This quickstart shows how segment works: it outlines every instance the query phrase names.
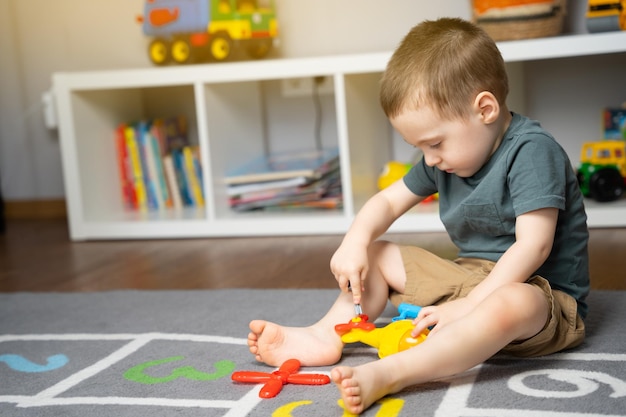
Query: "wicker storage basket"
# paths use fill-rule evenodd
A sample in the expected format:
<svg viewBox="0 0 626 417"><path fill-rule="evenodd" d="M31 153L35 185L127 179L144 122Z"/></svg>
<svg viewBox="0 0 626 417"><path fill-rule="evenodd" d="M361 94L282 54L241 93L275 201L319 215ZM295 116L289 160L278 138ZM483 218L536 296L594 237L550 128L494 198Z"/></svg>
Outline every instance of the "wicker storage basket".
<svg viewBox="0 0 626 417"><path fill-rule="evenodd" d="M474 13L474 21L482 28L496 41L514 40L552 36L562 33L565 13L566 14L566 0L555 0L551 13L531 15L510 16L502 17L486 17L482 18Z"/></svg>

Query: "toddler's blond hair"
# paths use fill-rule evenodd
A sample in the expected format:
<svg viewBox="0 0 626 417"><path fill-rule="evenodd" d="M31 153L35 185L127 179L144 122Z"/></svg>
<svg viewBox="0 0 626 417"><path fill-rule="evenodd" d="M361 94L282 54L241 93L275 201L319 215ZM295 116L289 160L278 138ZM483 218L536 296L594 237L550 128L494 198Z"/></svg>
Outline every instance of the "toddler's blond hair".
<svg viewBox="0 0 626 417"><path fill-rule="evenodd" d="M387 116L393 118L405 110L417 109L421 106L430 106L440 117L448 119L462 119L466 117L477 94L483 91L491 92L496 98L501 106L505 106L508 89L508 79L503 59L495 43L486 32L470 22L456 18L444 18L434 21L424 21L416 26L407 34L393 54L382 77L380 92L380 99L383 110Z"/></svg>

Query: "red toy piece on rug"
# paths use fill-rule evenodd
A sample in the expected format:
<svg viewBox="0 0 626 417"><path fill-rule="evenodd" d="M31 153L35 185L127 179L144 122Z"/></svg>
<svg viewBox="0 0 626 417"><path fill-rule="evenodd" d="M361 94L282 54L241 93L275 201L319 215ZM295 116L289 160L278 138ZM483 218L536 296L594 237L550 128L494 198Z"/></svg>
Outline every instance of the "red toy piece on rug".
<svg viewBox="0 0 626 417"><path fill-rule="evenodd" d="M231 379L236 382L261 383L265 382L259 393L259 397L264 398L274 398L282 389L283 385L289 384L308 385L324 385L330 383L330 379L327 375L321 374L298 374L297 371L301 368L301 363L296 359L289 359L281 365L278 370L270 373L253 371L237 371L232 374Z"/></svg>

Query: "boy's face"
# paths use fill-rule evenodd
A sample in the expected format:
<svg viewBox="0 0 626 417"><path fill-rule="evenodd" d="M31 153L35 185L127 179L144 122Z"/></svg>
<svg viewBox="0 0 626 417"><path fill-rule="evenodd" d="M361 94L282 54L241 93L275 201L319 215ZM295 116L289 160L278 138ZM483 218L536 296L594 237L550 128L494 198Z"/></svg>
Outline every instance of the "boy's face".
<svg viewBox="0 0 626 417"><path fill-rule="evenodd" d="M465 120L444 120L429 107L424 106L418 109L406 110L390 120L392 125L401 135L407 143L420 149L423 153L427 165L437 167L439 170L454 174L460 177L470 177L479 171L498 147L501 140L501 133L496 130L493 125L485 123L479 112L474 112Z"/></svg>

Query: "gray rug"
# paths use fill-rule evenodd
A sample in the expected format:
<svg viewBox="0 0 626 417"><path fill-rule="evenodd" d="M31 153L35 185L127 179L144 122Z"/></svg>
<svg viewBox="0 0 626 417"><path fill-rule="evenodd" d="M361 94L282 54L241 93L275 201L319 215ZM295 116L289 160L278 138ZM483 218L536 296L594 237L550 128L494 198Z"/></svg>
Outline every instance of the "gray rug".
<svg viewBox="0 0 626 417"><path fill-rule="evenodd" d="M247 324L251 318L262 318L290 325L308 325L326 311L334 300L337 292L330 290L221 290L217 291L110 292L79 294L0 294L0 416L96 416L100 417L173 416L205 417L222 416L324 417L346 415L338 404L339 395L332 384L321 386L286 385L274 399L259 399L259 385L234 383L229 379L233 371L254 370L266 372L275 370L255 362L246 347ZM364 416L505 416L543 417L558 416L626 416L626 292L595 292L589 298L588 338L584 345L573 351L540 359L523 360L498 357L481 366L456 377L407 390L382 401L366 412ZM376 359L376 353L367 347L350 347L345 350L343 363L356 364ZM327 373L331 368L306 368L303 372ZM384 316L391 318L396 312L389 307Z"/></svg>

